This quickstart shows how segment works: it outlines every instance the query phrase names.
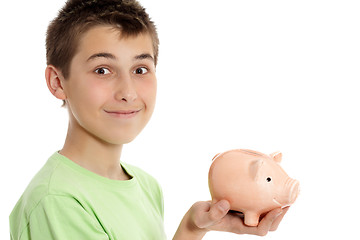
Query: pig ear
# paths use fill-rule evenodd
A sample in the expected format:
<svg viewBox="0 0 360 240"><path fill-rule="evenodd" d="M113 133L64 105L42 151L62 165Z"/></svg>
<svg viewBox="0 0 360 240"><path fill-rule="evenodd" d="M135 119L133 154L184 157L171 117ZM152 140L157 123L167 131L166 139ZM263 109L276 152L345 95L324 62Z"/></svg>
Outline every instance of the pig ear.
<svg viewBox="0 0 360 240"><path fill-rule="evenodd" d="M270 156L275 162L280 163L282 159L282 153L280 152L275 152L271 154L270 155Z"/></svg>
<svg viewBox="0 0 360 240"><path fill-rule="evenodd" d="M263 164L263 160L259 159L261 160L255 160L250 163L250 167L249 171L250 175L251 178L256 181L258 177L258 174L260 169Z"/></svg>
<svg viewBox="0 0 360 240"><path fill-rule="evenodd" d="M219 153L215 155L212 160L213 161L221 154Z"/></svg>

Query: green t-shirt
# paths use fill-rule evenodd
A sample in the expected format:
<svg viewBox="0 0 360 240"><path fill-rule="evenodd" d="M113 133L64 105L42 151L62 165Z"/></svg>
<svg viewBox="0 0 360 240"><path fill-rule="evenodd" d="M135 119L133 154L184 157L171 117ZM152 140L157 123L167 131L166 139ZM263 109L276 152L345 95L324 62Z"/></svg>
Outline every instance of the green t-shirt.
<svg viewBox="0 0 360 240"><path fill-rule="evenodd" d="M161 188L155 179L148 174L136 167L126 164L120 164L132 178L126 181L119 181L106 178L89 171L56 152L52 155L44 166L32 180L11 213L10 218L11 240L23 240L27 239L40 240L49 240L53 239L66 240L112 240L127 239L131 240L144 239L151 239L155 240L166 239L163 226L163 200Z"/></svg>

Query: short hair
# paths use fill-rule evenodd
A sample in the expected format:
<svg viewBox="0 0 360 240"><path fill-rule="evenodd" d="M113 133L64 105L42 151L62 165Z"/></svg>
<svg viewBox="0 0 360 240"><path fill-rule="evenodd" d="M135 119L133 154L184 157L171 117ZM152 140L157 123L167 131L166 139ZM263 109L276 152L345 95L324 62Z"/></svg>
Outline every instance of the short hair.
<svg viewBox="0 0 360 240"><path fill-rule="evenodd" d="M46 37L46 51L47 65L52 65L58 68L61 72L65 79L69 77L70 73L70 67L71 61L76 53L78 48L79 41L82 35L91 28L100 25L110 25L119 29L124 36L136 36L141 33L145 33L149 34L152 40L154 55L155 65L157 64L159 43L156 27L143 7L135 0L68 0L63 8L59 12L56 18L48 26Z"/></svg>

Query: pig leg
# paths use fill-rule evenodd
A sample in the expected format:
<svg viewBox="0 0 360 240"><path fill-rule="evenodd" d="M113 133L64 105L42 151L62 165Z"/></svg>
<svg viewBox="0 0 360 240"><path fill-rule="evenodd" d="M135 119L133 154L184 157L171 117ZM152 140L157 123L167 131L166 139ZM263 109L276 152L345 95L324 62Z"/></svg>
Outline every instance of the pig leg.
<svg viewBox="0 0 360 240"><path fill-rule="evenodd" d="M259 214L252 212L245 212L245 217L244 222L247 226L251 226L254 227L258 226L259 218L260 217Z"/></svg>

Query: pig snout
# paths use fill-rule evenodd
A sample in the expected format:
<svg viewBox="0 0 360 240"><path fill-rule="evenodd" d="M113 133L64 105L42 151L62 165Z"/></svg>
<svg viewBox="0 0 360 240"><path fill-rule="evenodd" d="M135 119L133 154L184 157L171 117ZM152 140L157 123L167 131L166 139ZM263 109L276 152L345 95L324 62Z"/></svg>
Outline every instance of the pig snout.
<svg viewBox="0 0 360 240"><path fill-rule="evenodd" d="M286 183L286 189L288 189L289 193L288 197L289 195L288 201L289 205L293 204L298 196L300 191L299 182L297 180L289 178Z"/></svg>

